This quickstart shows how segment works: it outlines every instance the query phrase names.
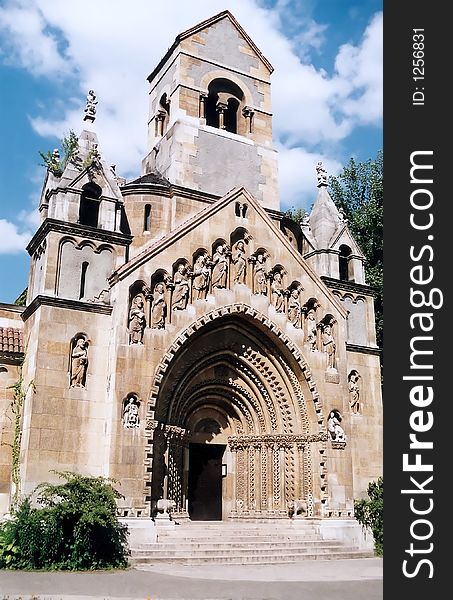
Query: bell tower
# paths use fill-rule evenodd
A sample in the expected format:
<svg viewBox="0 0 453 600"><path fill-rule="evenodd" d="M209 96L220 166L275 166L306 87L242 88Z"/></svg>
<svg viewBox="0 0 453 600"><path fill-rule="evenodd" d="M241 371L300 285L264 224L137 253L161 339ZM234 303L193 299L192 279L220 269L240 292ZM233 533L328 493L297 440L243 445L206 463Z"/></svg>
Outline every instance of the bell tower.
<svg viewBox="0 0 453 600"><path fill-rule="evenodd" d="M241 184L266 208L279 210L277 156L272 144L271 88L270 79L273 68L230 12L224 11L179 35L150 76L148 135L148 153L143 162L143 173L158 172L173 184L221 196Z"/></svg>

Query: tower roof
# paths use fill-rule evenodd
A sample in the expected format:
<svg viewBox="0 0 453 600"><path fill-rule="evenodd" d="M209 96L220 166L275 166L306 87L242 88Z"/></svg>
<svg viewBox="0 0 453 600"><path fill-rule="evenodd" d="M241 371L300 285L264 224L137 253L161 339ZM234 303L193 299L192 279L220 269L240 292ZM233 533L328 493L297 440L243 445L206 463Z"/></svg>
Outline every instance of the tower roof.
<svg viewBox="0 0 453 600"><path fill-rule="evenodd" d="M227 9L199 23L193 27L177 35L173 43L147 79L150 83L154 79L155 75L159 72L169 57L178 45L185 39L203 30L224 19L228 19L254 51L269 71L269 73L272 73L274 69L272 65L235 18Z"/></svg>

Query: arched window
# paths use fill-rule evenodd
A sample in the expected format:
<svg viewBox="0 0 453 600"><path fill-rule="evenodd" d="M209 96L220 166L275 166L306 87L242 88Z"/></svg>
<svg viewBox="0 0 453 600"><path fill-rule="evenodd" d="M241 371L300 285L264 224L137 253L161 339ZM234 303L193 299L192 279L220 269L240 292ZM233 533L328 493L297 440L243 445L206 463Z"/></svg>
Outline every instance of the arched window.
<svg viewBox="0 0 453 600"><path fill-rule="evenodd" d="M144 216L144 231L148 233L151 229L151 207L150 203L145 205Z"/></svg>
<svg viewBox="0 0 453 600"><path fill-rule="evenodd" d="M79 224L95 227L98 227L99 212L100 204L100 198L102 191L100 187L93 183L89 183L83 186L80 200L79 217Z"/></svg>
<svg viewBox="0 0 453 600"><path fill-rule="evenodd" d="M244 99L244 94L238 85L226 79L221 78L212 80L208 87L208 95L205 100L205 110L206 124L210 126L226 130L232 133L238 133L238 118L239 108Z"/></svg>
<svg viewBox="0 0 453 600"><path fill-rule="evenodd" d="M79 299L81 299L85 296L86 278L87 271L89 264L86 260L82 264L81 269L80 284L79 295Z"/></svg>
<svg viewBox="0 0 453 600"><path fill-rule="evenodd" d="M352 251L350 247L346 245L341 245L339 249L340 252L339 257L339 276L340 280L347 281L350 279L349 274L349 259Z"/></svg>

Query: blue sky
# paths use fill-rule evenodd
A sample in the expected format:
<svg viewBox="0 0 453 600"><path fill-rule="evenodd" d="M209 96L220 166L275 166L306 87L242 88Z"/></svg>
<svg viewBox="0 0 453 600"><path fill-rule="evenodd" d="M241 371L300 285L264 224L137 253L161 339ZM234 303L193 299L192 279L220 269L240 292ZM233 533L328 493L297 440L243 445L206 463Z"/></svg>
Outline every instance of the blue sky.
<svg viewBox="0 0 453 600"><path fill-rule="evenodd" d="M102 153L108 164L114 163L118 174L129 179L140 176L141 159L146 153L147 89L146 78L171 44L178 33L225 9L231 11L276 69L272 77L274 125L274 143L279 152L279 169L282 210L293 206L310 207L316 192L315 163L321 159L330 173L337 173L352 155L359 160L373 158L382 146L382 0L168 0L161 4L146 0L78 0L74 3L66 0L1 0L0 5L0 208L0 302L13 302L27 285L29 261L25 248L38 224L37 205L45 172L38 152L52 150L70 129L80 134L87 90L95 89L99 103L95 125Z"/></svg>

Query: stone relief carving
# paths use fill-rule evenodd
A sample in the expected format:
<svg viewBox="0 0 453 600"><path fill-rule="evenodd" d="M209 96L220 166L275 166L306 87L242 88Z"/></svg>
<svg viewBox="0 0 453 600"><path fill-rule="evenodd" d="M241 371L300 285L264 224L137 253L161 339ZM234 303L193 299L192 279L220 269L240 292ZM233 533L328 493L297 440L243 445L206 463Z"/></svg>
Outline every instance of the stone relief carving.
<svg viewBox="0 0 453 600"><path fill-rule="evenodd" d="M334 338L332 334L332 327L331 323L324 323L322 326L322 336L321 334L323 349L327 356L327 369L335 369L336 344Z"/></svg>
<svg viewBox="0 0 453 600"><path fill-rule="evenodd" d="M153 294L152 309L151 308L152 316L152 329L161 329L165 328L166 315L167 309L167 305L165 297L166 288L163 282L158 282L155 286Z"/></svg>
<svg viewBox="0 0 453 600"><path fill-rule="evenodd" d="M88 352L87 354L88 343L85 336L80 336L75 341L71 354L70 387L75 387L84 388L85 386L86 375L88 363Z"/></svg>
<svg viewBox="0 0 453 600"><path fill-rule="evenodd" d="M306 327L306 341L309 345L311 351L315 351L317 348L317 328L316 315L315 310L312 308L308 310L305 323Z"/></svg>
<svg viewBox="0 0 453 600"><path fill-rule="evenodd" d="M207 292L209 287L210 271L208 264L208 254L200 254L197 258L193 267L193 300L206 299Z"/></svg>
<svg viewBox="0 0 453 600"><path fill-rule="evenodd" d="M259 252L253 259L254 265L254 293L260 295L267 295L267 280L268 276L266 270L266 258L263 252Z"/></svg>
<svg viewBox="0 0 453 600"><path fill-rule="evenodd" d="M341 423L342 418L338 410L332 410L329 414L327 425L328 431L330 435L331 440L335 442L346 442L346 435L343 428L340 423Z"/></svg>
<svg viewBox="0 0 453 600"><path fill-rule="evenodd" d="M354 414L358 414L360 411L360 387L359 383L360 375L356 370L352 370L348 376L349 402L351 410Z"/></svg>
<svg viewBox="0 0 453 600"><path fill-rule="evenodd" d="M143 296L139 294L133 298L129 314L129 344L143 344L143 335L146 324L146 321L144 309L144 301Z"/></svg>
<svg viewBox="0 0 453 600"><path fill-rule="evenodd" d="M134 394L130 394L124 402L123 406L122 419L122 424L125 429L132 429L139 428L140 424L139 411L140 404L137 398Z"/></svg>
<svg viewBox="0 0 453 600"><path fill-rule="evenodd" d="M290 293L290 296L288 302L288 319L295 328L301 328L301 318L302 310L300 300L300 290L297 288L293 288Z"/></svg>
<svg viewBox="0 0 453 600"><path fill-rule="evenodd" d="M219 244L216 248L216 250L212 258L212 288L227 288L228 266L228 253L225 245Z"/></svg>
<svg viewBox="0 0 453 600"><path fill-rule="evenodd" d="M280 271L276 271L273 276L273 279L271 285L271 290L272 304L274 305L276 312L282 313L285 309L285 297L286 291L283 286L282 274Z"/></svg>
<svg viewBox="0 0 453 600"><path fill-rule="evenodd" d="M174 287L171 304L172 310L183 310L186 308L189 298L190 285L187 268L183 263L180 263L175 274L173 282Z"/></svg>
<svg viewBox="0 0 453 600"><path fill-rule="evenodd" d="M246 260L246 256L245 245L243 240L239 240L236 244L233 251L232 258L232 262L234 266L234 283L245 284L246 270L247 261Z"/></svg>

